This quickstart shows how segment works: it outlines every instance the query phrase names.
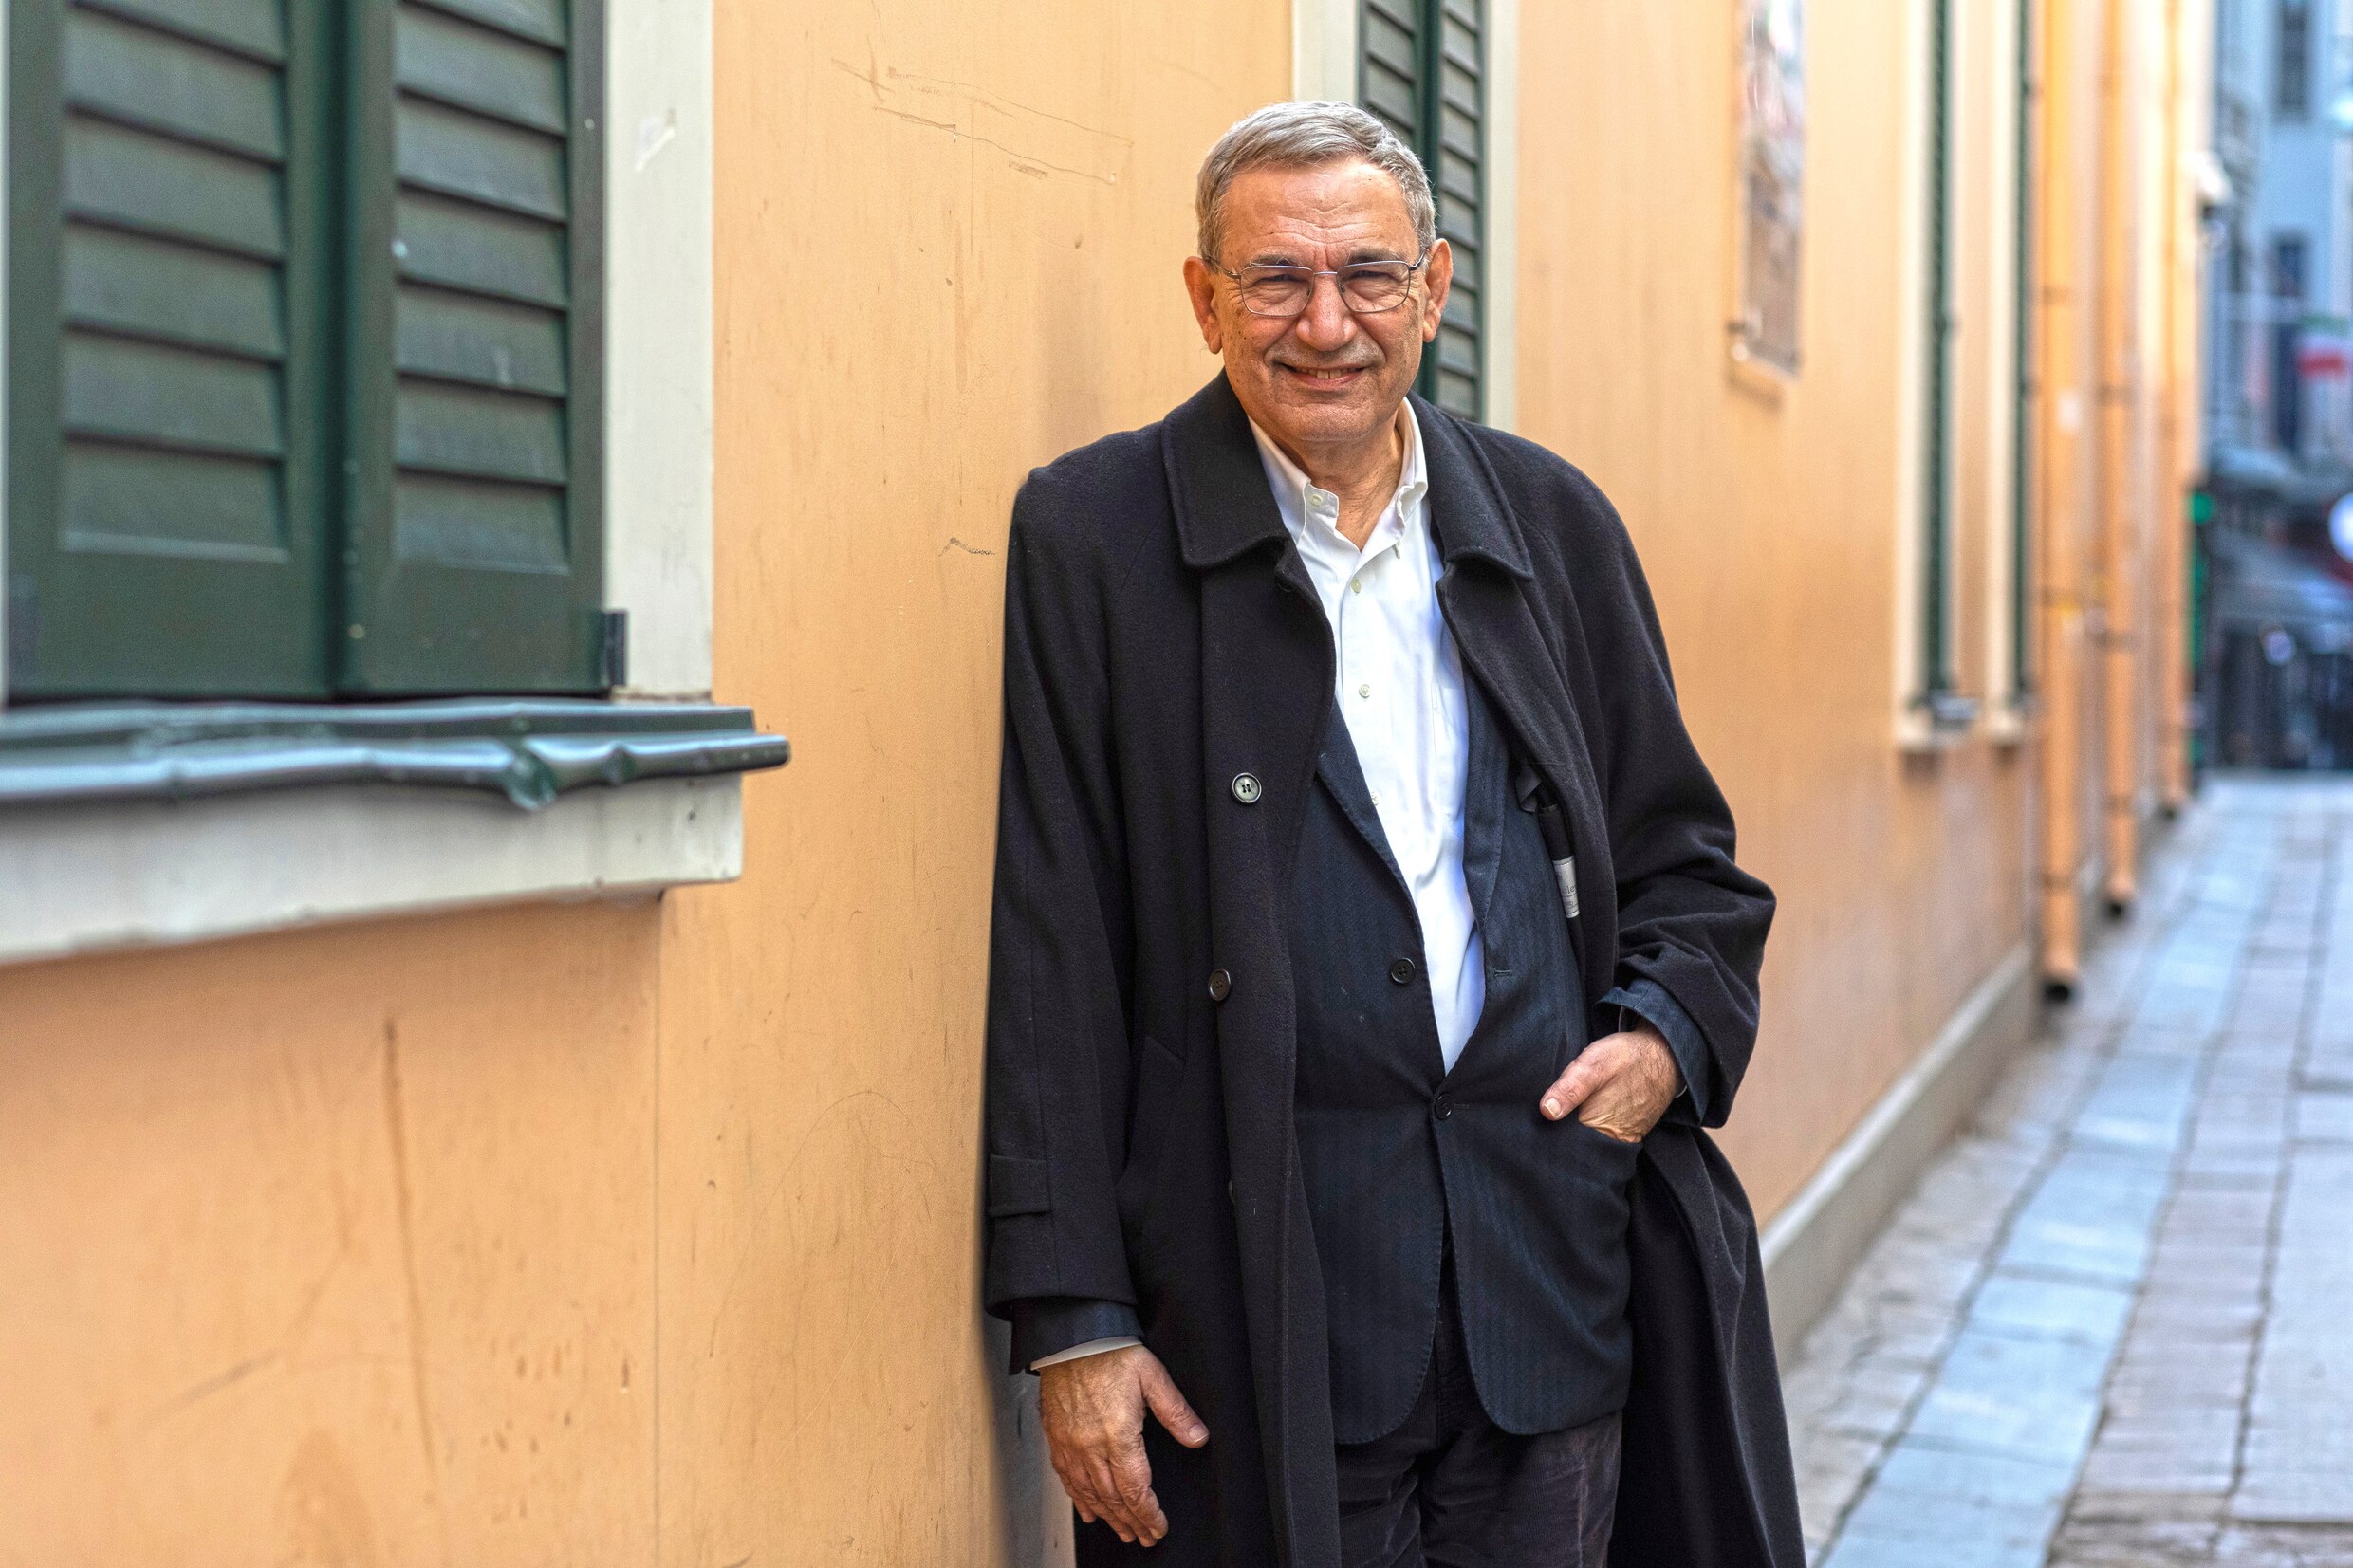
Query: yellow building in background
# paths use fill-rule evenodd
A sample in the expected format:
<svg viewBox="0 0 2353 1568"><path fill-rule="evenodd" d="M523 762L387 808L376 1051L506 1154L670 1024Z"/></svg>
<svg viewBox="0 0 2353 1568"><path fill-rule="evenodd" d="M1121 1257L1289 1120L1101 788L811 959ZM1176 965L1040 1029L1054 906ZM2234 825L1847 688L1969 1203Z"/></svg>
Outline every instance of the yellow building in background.
<svg viewBox="0 0 2353 1568"><path fill-rule="evenodd" d="M367 0L331 38L300 4L38 0L9 8L9 704L0 719L0 1562L1020 1564L1054 1560L1061 1520L979 1284L981 1025L996 778L1003 551L1010 498L1030 466L1161 414L1214 373L1180 290L1196 159L1232 120L1286 96L1364 98L1425 147L1470 267L1432 391L1584 467L1623 512L1651 576L1691 726L1740 819L1742 859L1780 893L1759 1053L1725 1141L1760 1208L1782 1333L1800 1330L2133 883L2152 824L2186 796L2182 488L2196 452L2198 222L2190 170L2207 143L2209 0L1206 0L1189 7L921 0ZM234 673L200 686L87 660L179 631L173 598L79 645L67 593L107 547L87 465L126 446L260 465L294 508L313 441L386 470L385 517L348 498L322 526L317 691ZM563 576L603 619L557 620L585 673L418 676L345 646L402 627L398 574L422 560L524 590ZM200 343L98 266L125 227L192 248L172 274L272 289L253 344ZM268 192L289 227L249 244L90 182L123 149ZM197 431L168 397L89 410L98 341L149 345L202 386L252 390L268 438ZM143 503L158 558L302 565L299 507L258 543L212 534L203 466ZM383 701L521 691L542 706L394 735ZM128 698L269 698L195 738ZM107 96L160 49L182 49L194 98ZM507 148L515 183L482 182L429 165L435 146ZM552 96L472 103L469 48ZM331 277L345 303L313 366L301 323ZM347 374L349 420L313 433L302 397ZM63 276L65 391L41 391L60 316L33 288ZM312 233L306 198L351 219L346 249ZM569 469L529 468L537 429L558 430ZM415 649L497 643L496 615ZM306 184L313 143L356 158ZM232 620L225 669L262 635Z"/></svg>

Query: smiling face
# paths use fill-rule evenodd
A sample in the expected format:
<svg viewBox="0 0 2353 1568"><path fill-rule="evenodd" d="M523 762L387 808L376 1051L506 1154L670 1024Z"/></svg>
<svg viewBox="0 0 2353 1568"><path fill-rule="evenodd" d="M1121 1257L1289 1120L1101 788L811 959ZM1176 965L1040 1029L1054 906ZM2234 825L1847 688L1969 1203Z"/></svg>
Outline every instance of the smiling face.
<svg viewBox="0 0 2353 1568"><path fill-rule="evenodd" d="M1256 316L1244 309L1235 283L1192 257L1185 266L1188 286L1205 342L1224 359L1229 380L1251 418L1311 471L1388 439L1399 407L1419 371L1423 346L1435 338L1451 280L1451 252L1440 240L1403 303L1390 311L1360 315L1348 311L1331 279L1320 279L1306 312L1291 319ZM1419 249L1403 194L1392 177L1366 160L1350 158L1305 168L1262 166L1242 172L1227 189L1221 206L1224 254L1213 260L1234 271L1251 266L1292 266L1325 271L1366 261L1416 261Z"/></svg>

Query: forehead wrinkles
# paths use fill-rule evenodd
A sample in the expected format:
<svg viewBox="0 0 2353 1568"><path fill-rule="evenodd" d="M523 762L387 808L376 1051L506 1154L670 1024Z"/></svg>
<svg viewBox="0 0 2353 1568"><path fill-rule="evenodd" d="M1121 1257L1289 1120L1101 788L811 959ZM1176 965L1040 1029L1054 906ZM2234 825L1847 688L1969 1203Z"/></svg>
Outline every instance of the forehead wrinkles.
<svg viewBox="0 0 2353 1568"><path fill-rule="evenodd" d="M1412 222L1401 194L1388 175L1368 165L1342 166L1297 171L1249 171L1228 194L1226 245L1230 252L1251 258L1269 249L1335 253L1342 262L1358 253L1412 257L1416 250Z"/></svg>
<svg viewBox="0 0 2353 1568"><path fill-rule="evenodd" d="M1306 217L1287 216L1270 223L1258 236L1242 236L1244 252L1252 262L1273 254L1314 261L1321 265L1341 265L1352 260L1398 255L1399 249L1384 225L1355 219L1325 223Z"/></svg>

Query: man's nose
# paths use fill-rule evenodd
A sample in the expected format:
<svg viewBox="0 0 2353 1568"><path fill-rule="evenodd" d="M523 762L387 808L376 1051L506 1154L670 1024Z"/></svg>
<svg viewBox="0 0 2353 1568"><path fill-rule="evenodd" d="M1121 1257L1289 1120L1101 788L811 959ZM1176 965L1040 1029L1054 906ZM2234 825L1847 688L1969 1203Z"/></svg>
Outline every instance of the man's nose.
<svg viewBox="0 0 2353 1568"><path fill-rule="evenodd" d="M1340 290L1338 278L1320 275L1312 280L1310 298L1293 329L1306 346L1326 351L1343 346L1358 331L1353 313L1348 310Z"/></svg>

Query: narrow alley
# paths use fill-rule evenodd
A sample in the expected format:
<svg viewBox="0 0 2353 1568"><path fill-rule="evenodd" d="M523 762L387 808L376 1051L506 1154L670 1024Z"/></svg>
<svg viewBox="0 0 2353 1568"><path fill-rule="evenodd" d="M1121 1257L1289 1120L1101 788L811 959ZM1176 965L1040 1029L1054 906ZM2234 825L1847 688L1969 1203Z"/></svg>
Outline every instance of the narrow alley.
<svg viewBox="0 0 2353 1568"><path fill-rule="evenodd" d="M1831 1568L2314 1568L2353 1563L2353 1249L2344 1224L2353 1208L2353 783L2229 776L2213 782L2155 858L2142 906L2095 951L2080 996L2013 1066L1969 1134L1948 1150L1880 1240L1787 1373L1811 1560Z"/></svg>

